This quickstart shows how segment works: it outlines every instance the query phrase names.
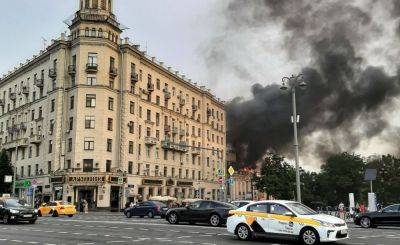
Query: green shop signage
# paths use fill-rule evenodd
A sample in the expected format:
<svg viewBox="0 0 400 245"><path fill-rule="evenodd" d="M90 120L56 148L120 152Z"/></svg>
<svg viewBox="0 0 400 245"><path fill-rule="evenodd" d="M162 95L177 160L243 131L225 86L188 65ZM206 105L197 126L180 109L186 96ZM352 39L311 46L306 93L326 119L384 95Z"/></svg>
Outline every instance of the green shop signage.
<svg viewBox="0 0 400 245"><path fill-rule="evenodd" d="M19 181L16 181L15 184L15 188L29 188L31 185L31 181L29 180L23 180Z"/></svg>

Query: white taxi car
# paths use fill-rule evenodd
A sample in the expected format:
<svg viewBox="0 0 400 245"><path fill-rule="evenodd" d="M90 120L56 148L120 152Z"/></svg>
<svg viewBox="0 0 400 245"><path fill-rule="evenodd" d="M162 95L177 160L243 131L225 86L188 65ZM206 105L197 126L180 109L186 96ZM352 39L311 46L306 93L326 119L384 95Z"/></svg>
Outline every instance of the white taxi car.
<svg viewBox="0 0 400 245"><path fill-rule="evenodd" d="M227 222L227 231L234 234L241 240L247 240L257 236L265 236L273 238L292 239L300 240L303 243L309 245L319 244L321 242L333 242L348 238L348 227L344 220L333 216L318 213L306 206L298 202L290 201L271 200L269 201L261 201L252 203L235 210L230 210Z"/></svg>

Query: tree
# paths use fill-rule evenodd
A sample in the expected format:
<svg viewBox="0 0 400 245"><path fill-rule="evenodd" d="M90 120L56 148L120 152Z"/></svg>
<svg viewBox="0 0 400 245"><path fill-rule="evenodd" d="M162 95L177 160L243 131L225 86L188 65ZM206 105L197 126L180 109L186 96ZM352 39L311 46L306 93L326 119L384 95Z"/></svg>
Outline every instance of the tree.
<svg viewBox="0 0 400 245"><path fill-rule="evenodd" d="M348 193L354 193L356 198L362 198L363 194L362 190L365 186L363 173L364 175L365 164L363 160L359 155L351 154L344 152L345 153L336 154L329 157L326 162L321 167L321 171L317 179L317 192L320 194L321 198L325 204L334 206L339 204L341 202L346 203L348 199Z"/></svg>
<svg viewBox="0 0 400 245"><path fill-rule="evenodd" d="M11 191L11 189L12 183L4 183L4 179L6 175L13 175L13 169L9 158L5 150L3 149L0 153L0 193L10 193Z"/></svg>
<svg viewBox="0 0 400 245"><path fill-rule="evenodd" d="M269 154L265 159L262 165L260 177L254 177L255 187L260 191L266 191L268 195L270 195L278 199L285 199L287 200L294 199L295 189L295 171L293 167L289 163L285 162L283 157L276 154Z"/></svg>

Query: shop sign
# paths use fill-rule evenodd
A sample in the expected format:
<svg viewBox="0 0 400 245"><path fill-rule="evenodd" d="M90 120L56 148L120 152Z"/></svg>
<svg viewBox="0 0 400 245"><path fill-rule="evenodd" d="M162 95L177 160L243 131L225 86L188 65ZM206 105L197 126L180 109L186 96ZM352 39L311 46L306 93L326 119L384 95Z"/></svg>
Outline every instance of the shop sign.
<svg viewBox="0 0 400 245"><path fill-rule="evenodd" d="M109 178L109 182L112 183L116 184L121 185L127 182L127 178L126 177L110 176Z"/></svg>
<svg viewBox="0 0 400 245"><path fill-rule="evenodd" d="M30 180L23 180L19 181L16 181L15 184L15 188L28 188L32 185L31 184Z"/></svg>
<svg viewBox="0 0 400 245"><path fill-rule="evenodd" d="M5 175L4 178L4 183L11 183L13 178L13 176L9 175Z"/></svg>
<svg viewBox="0 0 400 245"><path fill-rule="evenodd" d="M166 186L173 186L175 184L173 179L168 179L166 182Z"/></svg>
<svg viewBox="0 0 400 245"><path fill-rule="evenodd" d="M100 182L105 182L105 176L69 176L68 179L68 181L73 183L80 182L93 182L97 183Z"/></svg>
<svg viewBox="0 0 400 245"><path fill-rule="evenodd" d="M142 182L143 185L163 185L163 181L162 180L148 179L143 179Z"/></svg>
<svg viewBox="0 0 400 245"><path fill-rule="evenodd" d="M51 177L51 183L64 183L64 176L53 176L55 177Z"/></svg>
<svg viewBox="0 0 400 245"><path fill-rule="evenodd" d="M177 184L175 185L180 186L193 186L193 182L181 181L177 181Z"/></svg>

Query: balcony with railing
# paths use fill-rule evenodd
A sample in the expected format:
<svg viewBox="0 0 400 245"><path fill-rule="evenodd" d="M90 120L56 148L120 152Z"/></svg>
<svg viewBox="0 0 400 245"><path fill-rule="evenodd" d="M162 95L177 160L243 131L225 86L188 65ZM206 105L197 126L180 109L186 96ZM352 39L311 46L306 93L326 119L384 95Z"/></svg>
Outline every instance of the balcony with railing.
<svg viewBox="0 0 400 245"><path fill-rule="evenodd" d="M179 132L179 131L178 127L174 127L176 126L172 127L172 133L174 134L178 134Z"/></svg>
<svg viewBox="0 0 400 245"><path fill-rule="evenodd" d="M76 66L74 65L69 65L68 68L68 74L72 76L74 76L76 73Z"/></svg>
<svg viewBox="0 0 400 245"><path fill-rule="evenodd" d="M147 86L147 91L149 92L153 92L154 90L154 84L152 83L148 83Z"/></svg>
<svg viewBox="0 0 400 245"><path fill-rule="evenodd" d="M186 104L186 100L182 98L179 99L179 104L181 107L185 105Z"/></svg>
<svg viewBox="0 0 400 245"><path fill-rule="evenodd" d="M191 153L194 155L200 155L201 151L201 148L199 147L192 147L191 149Z"/></svg>
<svg viewBox="0 0 400 245"><path fill-rule="evenodd" d="M25 85L25 86L22 87L22 91L20 91L24 94L29 94L29 87Z"/></svg>
<svg viewBox="0 0 400 245"><path fill-rule="evenodd" d="M44 79L42 78L36 78L34 81L34 85L41 88L44 86Z"/></svg>
<svg viewBox="0 0 400 245"><path fill-rule="evenodd" d="M164 132L170 132L171 130L171 126L169 125L164 125Z"/></svg>
<svg viewBox="0 0 400 245"><path fill-rule="evenodd" d="M29 145L29 139L27 138L23 138L16 140L16 146L21 147L28 147Z"/></svg>
<svg viewBox="0 0 400 245"><path fill-rule="evenodd" d="M53 79L56 79L57 75L57 70L54 68L50 68L49 71L49 77Z"/></svg>
<svg viewBox="0 0 400 245"><path fill-rule="evenodd" d="M195 111L199 110L198 109L198 105L193 104L192 106L192 110Z"/></svg>
<svg viewBox="0 0 400 245"><path fill-rule="evenodd" d="M31 135L30 138L30 143L35 144L40 144L42 141L42 136L39 134L33 134L35 135Z"/></svg>
<svg viewBox="0 0 400 245"><path fill-rule="evenodd" d="M167 91L164 91L164 98L165 100L169 100L171 97L171 92Z"/></svg>
<svg viewBox="0 0 400 245"><path fill-rule="evenodd" d="M11 92L9 95L9 99L14 101L15 99L16 101L16 93L15 92Z"/></svg>
<svg viewBox="0 0 400 245"><path fill-rule="evenodd" d="M114 78L118 75L118 71L117 68L113 67L110 67L109 72L109 74L110 78Z"/></svg>
<svg viewBox="0 0 400 245"><path fill-rule="evenodd" d="M183 129L179 129L179 135L181 136L185 136L185 130Z"/></svg>
<svg viewBox="0 0 400 245"><path fill-rule="evenodd" d="M21 124L20 122L19 128L22 130L27 130L27 123L23 122Z"/></svg>
<svg viewBox="0 0 400 245"><path fill-rule="evenodd" d="M145 137L145 144L148 145L156 145L157 143L157 138L153 137Z"/></svg>
<svg viewBox="0 0 400 245"><path fill-rule="evenodd" d="M98 72L98 64L96 63L87 63L86 68L86 72L90 73L94 73Z"/></svg>
<svg viewBox="0 0 400 245"><path fill-rule="evenodd" d="M131 75L131 82L135 82L134 83L138 82L138 74L134 72L132 72Z"/></svg>

